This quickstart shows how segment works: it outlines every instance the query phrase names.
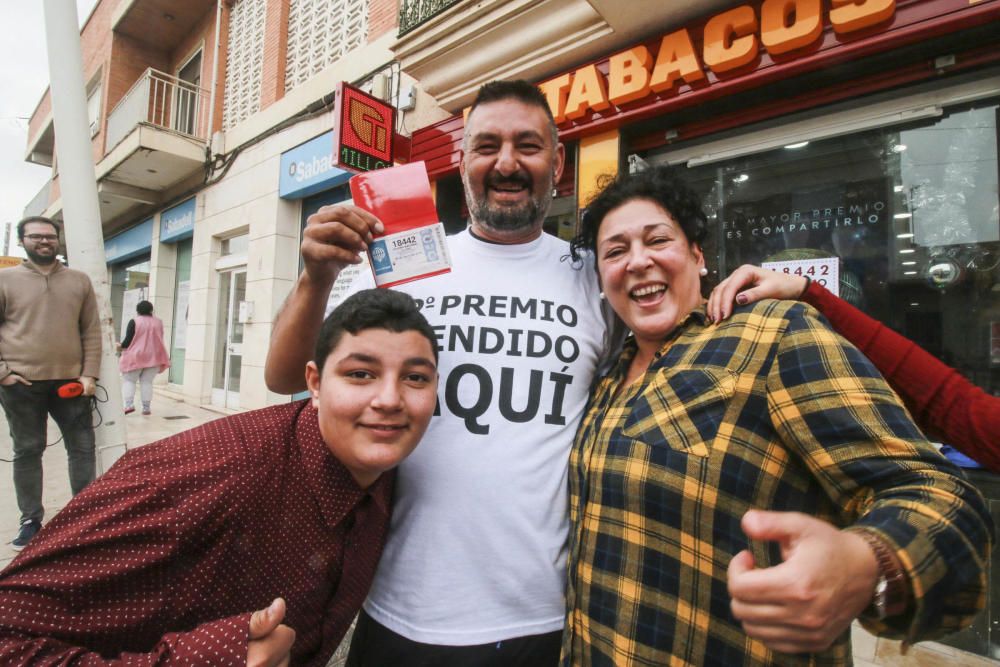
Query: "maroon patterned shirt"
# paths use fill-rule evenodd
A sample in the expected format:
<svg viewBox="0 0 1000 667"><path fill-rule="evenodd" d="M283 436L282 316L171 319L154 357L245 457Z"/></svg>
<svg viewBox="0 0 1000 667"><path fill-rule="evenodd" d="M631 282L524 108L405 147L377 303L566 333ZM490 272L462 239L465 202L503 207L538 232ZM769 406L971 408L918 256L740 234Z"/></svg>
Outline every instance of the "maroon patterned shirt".
<svg viewBox="0 0 1000 667"><path fill-rule="evenodd" d="M246 665L249 615L281 595L288 602L285 623L296 631L292 665L326 665L366 595L384 544L389 518L394 474L385 474L367 490L360 489L345 468L330 454L319 433L316 410L303 401L231 416L128 452L108 472L73 499L0 575L0 664Z"/></svg>

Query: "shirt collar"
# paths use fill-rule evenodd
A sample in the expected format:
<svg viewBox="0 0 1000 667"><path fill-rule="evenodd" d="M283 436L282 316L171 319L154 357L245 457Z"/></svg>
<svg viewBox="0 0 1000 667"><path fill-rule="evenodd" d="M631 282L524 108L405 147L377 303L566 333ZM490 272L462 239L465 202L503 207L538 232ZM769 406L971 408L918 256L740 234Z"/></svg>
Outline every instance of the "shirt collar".
<svg viewBox="0 0 1000 667"><path fill-rule="evenodd" d="M384 472L368 489L362 489L347 469L330 451L326 445L319 430L317 410L311 406L309 399L305 399L296 421L295 432L300 452L305 478L310 487L324 521L332 530L369 495L377 507L388 517L390 513L395 470Z"/></svg>
<svg viewBox="0 0 1000 667"><path fill-rule="evenodd" d="M703 328L709 324L706 303L701 303L692 311L668 334L655 355L653 364L656 364L667 352L677 338L693 327ZM610 376L624 375L637 351L637 341L631 333L623 345L622 353Z"/></svg>
<svg viewBox="0 0 1000 667"><path fill-rule="evenodd" d="M55 260L53 268L46 274L41 271L37 264L36 264L29 259L24 259L21 266L26 269L41 275L52 275L57 272L66 269L59 260Z"/></svg>

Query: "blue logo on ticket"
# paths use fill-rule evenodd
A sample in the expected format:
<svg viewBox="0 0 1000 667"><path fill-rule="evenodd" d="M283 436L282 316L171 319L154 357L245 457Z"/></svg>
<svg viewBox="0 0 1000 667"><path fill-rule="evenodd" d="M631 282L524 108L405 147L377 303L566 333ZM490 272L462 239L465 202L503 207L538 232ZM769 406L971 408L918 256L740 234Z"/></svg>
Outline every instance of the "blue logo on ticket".
<svg viewBox="0 0 1000 667"><path fill-rule="evenodd" d="M370 247L371 265L376 276L384 274L393 270L393 266L385 239L380 239L373 242Z"/></svg>

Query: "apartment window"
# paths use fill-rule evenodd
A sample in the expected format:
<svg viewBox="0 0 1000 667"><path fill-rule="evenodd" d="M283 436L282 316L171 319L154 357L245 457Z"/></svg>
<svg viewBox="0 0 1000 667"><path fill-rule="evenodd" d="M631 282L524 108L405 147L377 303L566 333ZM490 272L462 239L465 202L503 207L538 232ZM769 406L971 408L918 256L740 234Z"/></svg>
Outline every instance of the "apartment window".
<svg viewBox="0 0 1000 667"><path fill-rule="evenodd" d="M88 86L87 91L87 105L88 119L91 137L95 136L100 128L101 93L102 89L100 71Z"/></svg>
<svg viewBox="0 0 1000 667"><path fill-rule="evenodd" d="M367 31L367 0L290 0L288 26L285 84L287 92L338 60L345 54L363 45Z"/></svg>
<svg viewBox="0 0 1000 667"><path fill-rule="evenodd" d="M227 130L259 111L264 47L264 31L267 0L237 0L232 7L229 19L229 35L227 49L227 70L223 108L223 127Z"/></svg>

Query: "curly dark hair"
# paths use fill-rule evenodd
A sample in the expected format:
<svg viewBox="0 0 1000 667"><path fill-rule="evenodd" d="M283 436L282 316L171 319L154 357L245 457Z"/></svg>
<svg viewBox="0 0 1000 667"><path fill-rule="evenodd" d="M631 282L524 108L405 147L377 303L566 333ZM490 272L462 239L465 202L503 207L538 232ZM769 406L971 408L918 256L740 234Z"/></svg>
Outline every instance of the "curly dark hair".
<svg viewBox="0 0 1000 667"><path fill-rule="evenodd" d="M650 200L664 209L676 221L689 242L703 246L708 234L708 224L699 196L669 167L659 165L634 174L622 173L615 177L607 175L599 180L600 192L591 199L583 215L579 232L571 242L571 257L578 262L588 253L594 254L596 264L596 243L600 225L610 211L632 200L640 199Z"/></svg>
<svg viewBox="0 0 1000 667"><path fill-rule="evenodd" d="M329 314L321 327L316 346L314 360L321 373L329 355L337 346L345 332L355 335L366 329L384 329L397 334L412 330L422 335L429 341L436 363L438 359L437 337L433 329L419 309L418 304L408 294L389 289L372 288L360 291L348 297Z"/></svg>

